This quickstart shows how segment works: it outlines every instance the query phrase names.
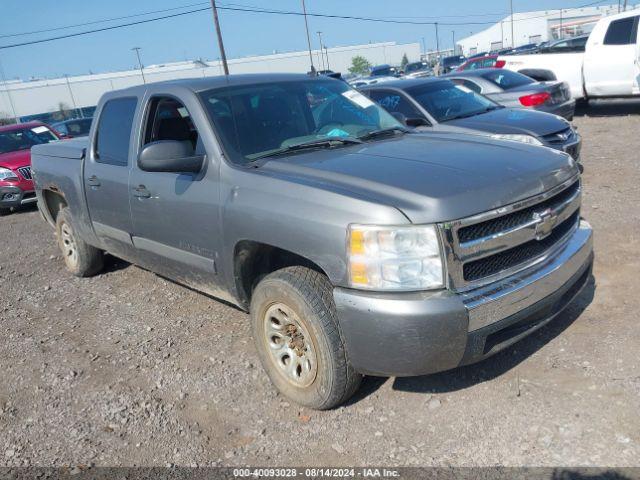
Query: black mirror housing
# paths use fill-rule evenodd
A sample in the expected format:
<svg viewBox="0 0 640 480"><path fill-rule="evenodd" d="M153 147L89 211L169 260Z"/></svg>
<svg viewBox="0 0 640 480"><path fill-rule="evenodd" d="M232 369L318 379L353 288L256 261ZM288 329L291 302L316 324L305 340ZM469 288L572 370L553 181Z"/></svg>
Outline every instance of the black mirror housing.
<svg viewBox="0 0 640 480"><path fill-rule="evenodd" d="M138 165L141 170L149 172L195 173L199 173L202 169L204 162L204 155L195 155L194 150L190 142L186 141L163 140L150 143L144 146L138 157Z"/></svg>
<svg viewBox="0 0 640 480"><path fill-rule="evenodd" d="M413 117L411 118L406 118L405 120L405 124L410 127L429 126L430 124L425 118L419 117Z"/></svg>

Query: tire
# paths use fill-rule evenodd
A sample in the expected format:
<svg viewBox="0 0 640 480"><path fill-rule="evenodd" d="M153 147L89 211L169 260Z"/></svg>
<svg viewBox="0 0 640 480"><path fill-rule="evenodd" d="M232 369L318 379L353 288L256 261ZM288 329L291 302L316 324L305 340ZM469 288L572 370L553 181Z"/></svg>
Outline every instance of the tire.
<svg viewBox="0 0 640 480"><path fill-rule="evenodd" d="M360 385L362 376L354 371L348 361L345 346L341 337L331 284L323 274L304 267L288 267L267 275L258 284L253 292L250 309L253 334L259 356L263 366L275 387L283 394L300 405L319 410L330 409L343 403L355 393Z"/></svg>
<svg viewBox="0 0 640 480"><path fill-rule="evenodd" d="M102 251L84 242L76 233L72 217L68 208L66 207L59 211L56 220L56 230L58 245L62 253L67 269L74 275L78 277L87 277L95 275L103 269L104 263L104 256Z"/></svg>
<svg viewBox="0 0 640 480"><path fill-rule="evenodd" d="M11 213L11 209L9 208L0 208L0 217L8 215Z"/></svg>

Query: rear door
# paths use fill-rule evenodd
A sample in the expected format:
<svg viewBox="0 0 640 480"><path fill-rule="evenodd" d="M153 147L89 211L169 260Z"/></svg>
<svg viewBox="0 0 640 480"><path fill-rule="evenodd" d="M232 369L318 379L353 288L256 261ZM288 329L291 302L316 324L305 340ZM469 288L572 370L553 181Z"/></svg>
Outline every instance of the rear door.
<svg viewBox="0 0 640 480"><path fill-rule="evenodd" d="M640 73L638 62L638 26L640 15L635 15L613 20L608 25L603 23L601 32L593 32L587 45L584 63L584 75L587 94L593 96L625 96L638 93L638 77Z"/></svg>
<svg viewBox="0 0 640 480"><path fill-rule="evenodd" d="M164 172L151 172L140 170L136 160L131 173L128 195L130 199L133 224L133 242L137 250L139 264L199 290L222 297L217 287L215 252L219 250L222 239L219 218L219 158L206 150L201 132L211 129L195 97L186 95L180 99L175 96L159 93L147 99L139 150L149 143L170 140L183 142L189 145L194 155L206 155L203 170L199 174Z"/></svg>
<svg viewBox="0 0 640 480"><path fill-rule="evenodd" d="M84 176L86 197L93 228L104 249L126 259L131 259L133 248L131 237L132 227L129 203L130 199L128 183L129 181L131 145L133 136L133 126L139 98L133 96L109 99L104 103L98 116L98 123L91 147L87 153Z"/></svg>

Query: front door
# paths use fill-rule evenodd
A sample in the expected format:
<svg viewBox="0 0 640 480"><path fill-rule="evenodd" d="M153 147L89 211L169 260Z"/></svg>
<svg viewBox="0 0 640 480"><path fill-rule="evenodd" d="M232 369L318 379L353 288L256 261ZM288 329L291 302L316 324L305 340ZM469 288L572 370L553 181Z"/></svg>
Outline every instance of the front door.
<svg viewBox="0 0 640 480"><path fill-rule="evenodd" d="M628 96L638 92L638 76L640 72L638 65L638 24L640 16L633 16L611 21L606 30L602 43L590 40L587 45L584 63L584 74L586 91L589 96Z"/></svg>
<svg viewBox="0 0 640 480"><path fill-rule="evenodd" d="M221 233L219 229L219 194L217 161L210 156L205 158L203 169L199 174L143 171L135 164L132 169L129 184L133 228L133 242L138 252L138 262L152 270L185 284L214 295L222 296L218 288L216 261L215 255L221 240ZM183 101L172 96L154 95L147 101L146 116L140 149L149 143L169 140L185 142L195 155L207 155L200 133L205 127L203 118L193 119L189 112L198 110L197 104L189 105L196 100L189 97Z"/></svg>
<svg viewBox="0 0 640 480"><path fill-rule="evenodd" d="M123 97L106 101L98 115L98 122L94 143L87 151L84 176L86 197L93 228L105 250L117 256L130 260L134 252L131 236L132 226L130 213L129 176L131 164L129 160L134 119L138 101L137 97Z"/></svg>

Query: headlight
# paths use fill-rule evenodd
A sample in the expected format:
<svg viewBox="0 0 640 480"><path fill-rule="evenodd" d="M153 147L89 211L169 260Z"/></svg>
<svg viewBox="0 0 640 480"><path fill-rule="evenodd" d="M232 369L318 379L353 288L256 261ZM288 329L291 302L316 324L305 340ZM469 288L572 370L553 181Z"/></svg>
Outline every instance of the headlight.
<svg viewBox="0 0 640 480"><path fill-rule="evenodd" d="M532 145L542 146L544 145L541 141L534 137L529 135L519 134L495 134L490 137L499 140L507 140L520 142L525 143Z"/></svg>
<svg viewBox="0 0 640 480"><path fill-rule="evenodd" d="M3 167L0 167L0 180L19 180L19 179L15 173L11 170Z"/></svg>
<svg viewBox="0 0 640 480"><path fill-rule="evenodd" d="M394 227L351 225L348 232L348 265L350 287L371 290L390 290L411 291L443 288L444 284L442 262L439 241L435 225Z"/></svg>

